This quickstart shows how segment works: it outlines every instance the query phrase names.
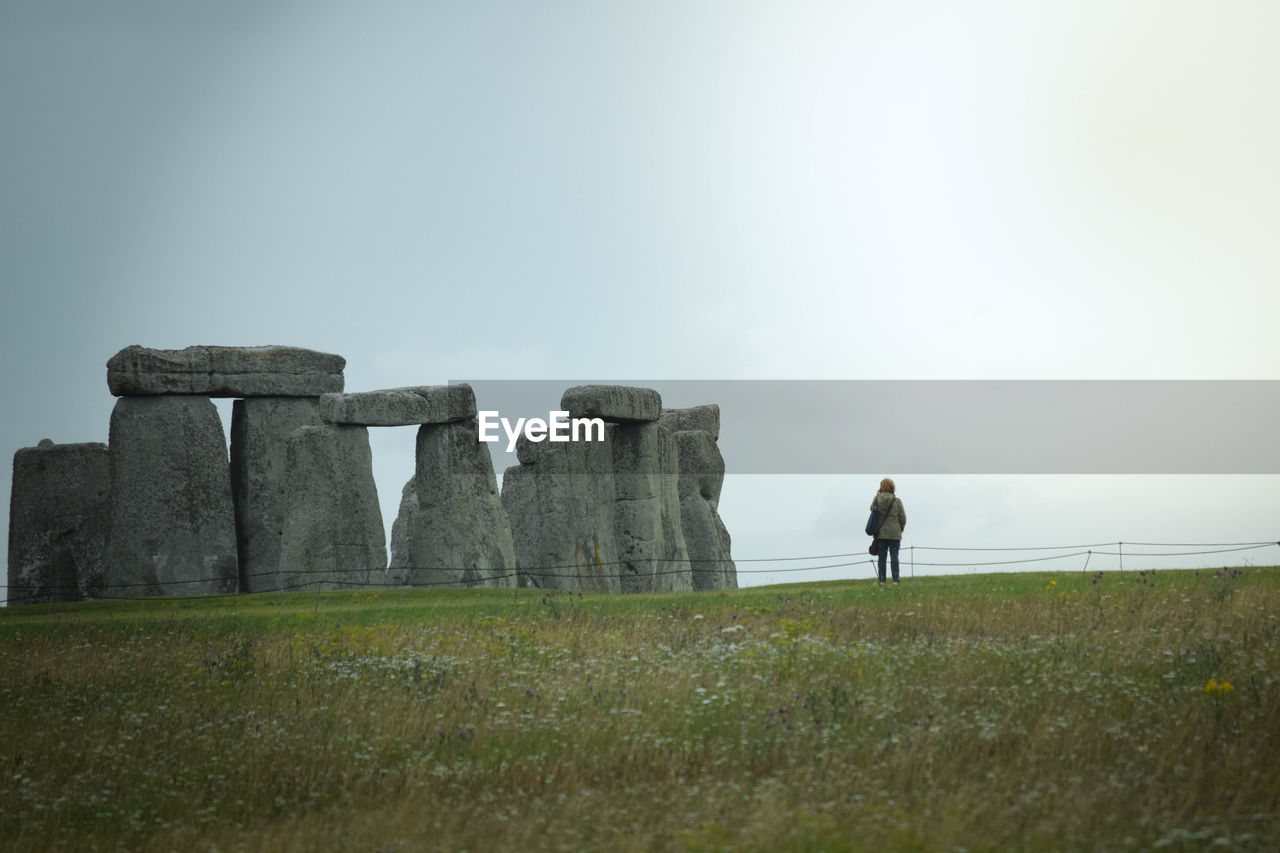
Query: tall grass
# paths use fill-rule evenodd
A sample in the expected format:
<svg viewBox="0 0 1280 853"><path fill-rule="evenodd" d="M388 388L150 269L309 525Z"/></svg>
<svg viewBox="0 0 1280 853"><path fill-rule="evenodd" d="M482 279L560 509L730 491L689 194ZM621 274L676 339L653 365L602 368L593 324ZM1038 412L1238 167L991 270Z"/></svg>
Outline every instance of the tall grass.
<svg viewBox="0 0 1280 853"><path fill-rule="evenodd" d="M748 589L723 593L614 597L532 591L417 591L49 605L0 611L0 844L9 849L699 850L1202 849L1214 844L1270 850L1280 838L1279 570L1251 568L1243 574L1195 572L1000 575L925 579L882 591L866 581Z"/></svg>

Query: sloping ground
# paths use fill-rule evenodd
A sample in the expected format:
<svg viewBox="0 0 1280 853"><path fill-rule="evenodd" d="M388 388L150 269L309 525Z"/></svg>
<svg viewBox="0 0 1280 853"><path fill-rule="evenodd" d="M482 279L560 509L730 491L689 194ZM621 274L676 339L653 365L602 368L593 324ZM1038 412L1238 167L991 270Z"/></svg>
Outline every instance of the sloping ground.
<svg viewBox="0 0 1280 853"><path fill-rule="evenodd" d="M866 580L677 595L598 596L518 590L307 593L26 607L0 610L0 844L8 849L308 849L829 850L1132 847L1271 849L1280 835L1280 684L1280 569L933 577L882 590Z"/></svg>

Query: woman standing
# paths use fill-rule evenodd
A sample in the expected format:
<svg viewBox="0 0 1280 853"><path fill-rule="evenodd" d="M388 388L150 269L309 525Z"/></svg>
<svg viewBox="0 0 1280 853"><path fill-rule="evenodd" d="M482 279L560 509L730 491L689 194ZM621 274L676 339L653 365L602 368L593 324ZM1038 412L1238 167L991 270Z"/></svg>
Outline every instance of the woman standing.
<svg viewBox="0 0 1280 853"><path fill-rule="evenodd" d="M880 522L879 529L875 537L878 554L878 576L880 585L884 586L886 574L886 557L891 556L893 585L899 585L899 555L900 545L906 523L905 509L901 500L895 496L895 485L892 479L884 478L880 484L879 490L873 499L870 509L878 511Z"/></svg>

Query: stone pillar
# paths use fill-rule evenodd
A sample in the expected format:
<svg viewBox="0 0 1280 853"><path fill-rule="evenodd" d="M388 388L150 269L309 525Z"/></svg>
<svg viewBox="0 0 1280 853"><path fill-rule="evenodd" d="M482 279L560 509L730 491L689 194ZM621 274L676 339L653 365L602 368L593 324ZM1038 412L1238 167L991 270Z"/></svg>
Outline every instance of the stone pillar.
<svg viewBox="0 0 1280 853"><path fill-rule="evenodd" d="M717 444L720 430L720 408L715 403L680 409L663 409L659 422L674 434L679 458L681 515L682 525L693 570L693 581L695 590L737 588L736 567L731 558L731 538L718 513L718 502L724 480L725 466Z"/></svg>
<svg viewBox="0 0 1280 853"><path fill-rule="evenodd" d="M496 479L487 446L480 442L477 421L472 417L465 420L421 425L418 431L416 454L416 485L418 505L410 540L410 583L434 586L516 586L515 558L510 525L498 492Z"/></svg>
<svg viewBox="0 0 1280 853"><path fill-rule="evenodd" d="M681 524L677 451L670 433L658 423L619 424L613 436L614 479L616 490L615 515L615 539L621 563L619 569L622 592L692 591L692 575Z"/></svg>
<svg viewBox="0 0 1280 853"><path fill-rule="evenodd" d="M415 487L416 473L404 485L396 519L393 523L391 537L388 571L388 582L397 585L409 584L409 570L412 565L410 546L411 535L415 521L418 499Z"/></svg>
<svg viewBox="0 0 1280 853"><path fill-rule="evenodd" d="M502 500L511 521L512 533L521 585L549 589L575 589L615 593L621 591L618 556L614 532L616 492L614 482L611 436L614 426L607 427L604 441L555 443L533 443L521 436L516 449L521 463L504 472Z"/></svg>
<svg viewBox="0 0 1280 853"><path fill-rule="evenodd" d="M239 588L243 593L279 589L289 584L280 577L281 541L285 519L286 468L288 441L295 430L303 425L319 425L318 397L256 397L235 401L233 405L230 454L232 490L235 510L239 567Z"/></svg>
<svg viewBox="0 0 1280 853"><path fill-rule="evenodd" d="M109 452L112 481L105 565L105 594L109 596L161 595L236 592L238 576L235 529L225 437L215 406L205 397L152 396L120 398L111 415Z"/></svg>
<svg viewBox="0 0 1280 853"><path fill-rule="evenodd" d="M20 449L14 455L8 550L8 604L77 600L101 594L110 482L110 459L107 445L99 443L55 444L45 438L37 447Z"/></svg>
<svg viewBox="0 0 1280 853"><path fill-rule="evenodd" d="M698 590L736 588L736 568L731 558L730 536L716 510L724 478L724 462L712 433L701 430L690 430L673 433L678 457L681 524L692 569L693 589Z"/></svg>
<svg viewBox="0 0 1280 853"><path fill-rule="evenodd" d="M373 476L367 428L348 425L321 425L299 427L288 439L285 468L284 520L281 541L280 578L284 588L329 589L376 586L385 584L386 553L385 532Z"/></svg>
<svg viewBox="0 0 1280 853"><path fill-rule="evenodd" d="M620 588L624 592L691 591L692 577L681 526L676 447L667 430L657 422L661 415L661 396L652 389L615 385L585 385L568 388L562 396L560 409L568 412L571 418L600 418L613 424L610 433L611 466L614 486L613 527Z"/></svg>

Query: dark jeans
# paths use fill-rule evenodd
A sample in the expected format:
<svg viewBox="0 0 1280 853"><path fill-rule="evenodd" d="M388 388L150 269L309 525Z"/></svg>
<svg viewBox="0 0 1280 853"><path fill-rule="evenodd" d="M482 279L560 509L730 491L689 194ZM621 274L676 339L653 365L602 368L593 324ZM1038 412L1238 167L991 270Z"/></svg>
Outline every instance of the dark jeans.
<svg viewBox="0 0 1280 853"><path fill-rule="evenodd" d="M899 553L901 541L894 539L877 539L878 549L878 577L880 583L884 583L886 578L886 558L891 556L892 578L895 583L899 580Z"/></svg>

